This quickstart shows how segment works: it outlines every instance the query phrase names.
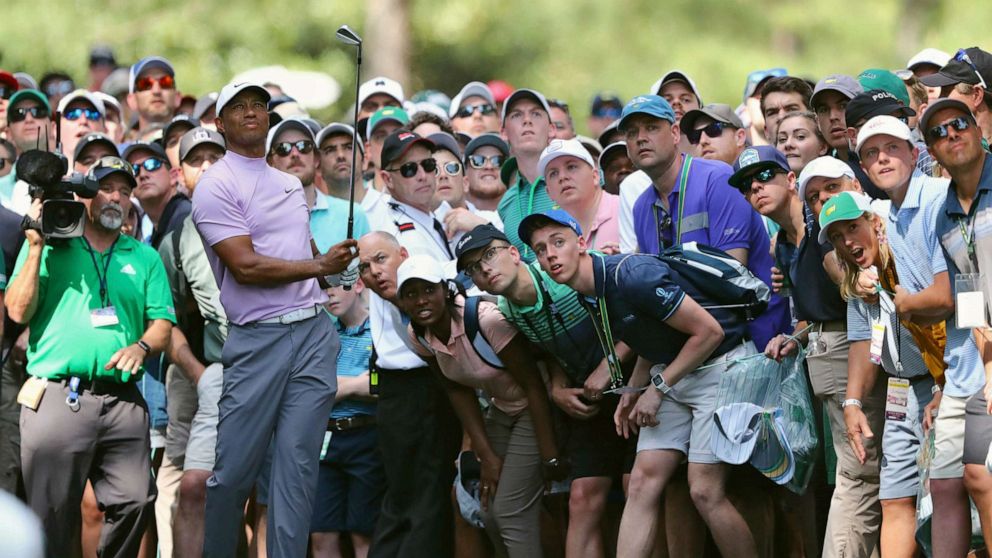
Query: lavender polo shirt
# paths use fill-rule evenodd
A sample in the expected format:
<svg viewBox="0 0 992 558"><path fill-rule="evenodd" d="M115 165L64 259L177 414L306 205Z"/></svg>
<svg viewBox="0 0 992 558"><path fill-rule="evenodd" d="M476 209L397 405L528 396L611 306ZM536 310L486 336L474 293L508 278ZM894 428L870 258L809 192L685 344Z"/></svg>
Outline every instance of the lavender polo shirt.
<svg viewBox="0 0 992 558"><path fill-rule="evenodd" d="M737 190L730 186L728 180L733 173L732 167L723 162L693 157L686 185L687 191L681 224L682 243L694 241L726 251L738 248L748 249L748 262L746 266L753 274L770 286L772 261L769 238L761 217ZM651 186L638 198L633 207L633 218L639 253L660 254L659 235L670 247L678 239L678 209L682 168L686 155L682 153L682 159L676 162L680 169L673 190L668 196L669 213L673 222L670 228L659 227L665 219L657 189ZM766 312L748 324L748 330L757 347L762 350L772 337L789 329L791 324L787 301L773 294Z"/></svg>
<svg viewBox="0 0 992 558"><path fill-rule="evenodd" d="M264 159L247 158L230 151L204 174L194 192L192 217L198 231L204 240L205 250L220 291L220 300L231 322L240 325L277 316L325 302L326 297L315 279L271 286L241 285L211 248L220 242L235 236L250 236L255 253L284 260L307 260L313 258L310 242L309 213L301 183L296 177L269 167Z"/></svg>

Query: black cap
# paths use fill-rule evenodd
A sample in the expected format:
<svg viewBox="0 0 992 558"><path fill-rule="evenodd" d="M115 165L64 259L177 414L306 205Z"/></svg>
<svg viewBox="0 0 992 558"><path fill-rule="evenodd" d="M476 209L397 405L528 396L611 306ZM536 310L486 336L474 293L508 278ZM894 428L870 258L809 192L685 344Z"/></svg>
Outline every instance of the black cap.
<svg viewBox="0 0 992 558"><path fill-rule="evenodd" d="M177 132L181 136L190 130L199 126L200 124L199 120L187 114L177 114L168 124L163 131L162 138L162 143L165 143L173 132Z"/></svg>
<svg viewBox="0 0 992 558"><path fill-rule="evenodd" d="M857 123L865 121L875 116L888 115L898 117L910 117L916 115L916 111L904 105L899 99L889 92L880 89L877 89L858 94L849 101L845 110L845 117L848 127L854 127Z"/></svg>
<svg viewBox="0 0 992 558"><path fill-rule="evenodd" d="M961 49L936 73L920 78L921 83L929 87L940 87L962 83L973 85L978 85L984 80L987 85L992 83L992 54L976 47Z"/></svg>
<svg viewBox="0 0 992 558"><path fill-rule="evenodd" d="M91 145L99 143L107 146L116 153L118 152L116 145L109 137L101 133L96 132L85 135L76 145L73 155L73 161L78 160L85 149Z"/></svg>
<svg viewBox="0 0 992 558"><path fill-rule="evenodd" d="M168 164L168 158L162 146L156 142L134 142L127 146L122 153L121 158L127 161L131 155L138 151L142 151L143 150L152 152L153 155L167 162Z"/></svg>
<svg viewBox="0 0 992 558"><path fill-rule="evenodd" d="M89 63L90 67L98 65L103 65L116 66L116 60L112 48L106 45L96 45L91 49L89 57Z"/></svg>
<svg viewBox="0 0 992 558"><path fill-rule="evenodd" d="M452 153L457 159L461 160L462 156L460 145L459 145L457 140L449 134L444 132L438 132L428 135L427 139L434 144L437 149L444 149Z"/></svg>
<svg viewBox="0 0 992 558"><path fill-rule="evenodd" d="M468 144L465 149L465 156L466 160L471 155L480 148L484 146L491 146L497 148L505 158L509 156L509 148L505 141L498 135L493 133L485 133L473 138Z"/></svg>
<svg viewBox="0 0 992 558"><path fill-rule="evenodd" d="M457 271L461 272L464 268L462 257L473 250L484 248L495 240L500 240L509 243L509 241L505 234L491 224L486 224L477 226L463 236L457 243L455 248L457 260Z"/></svg>
<svg viewBox="0 0 992 558"><path fill-rule="evenodd" d="M957 109L964 114L970 117L974 121L974 116L969 107L963 102L957 99L945 98L940 98L929 105L926 111L923 113L918 121L918 129L925 135L931 123L931 120L936 113L944 109L951 108Z"/></svg>
<svg viewBox="0 0 992 558"><path fill-rule="evenodd" d="M412 146L417 144L421 144L428 148L432 153L436 150L435 145L429 140L415 133L401 129L395 131L384 140L380 160L380 169L386 169L395 161L403 157Z"/></svg>

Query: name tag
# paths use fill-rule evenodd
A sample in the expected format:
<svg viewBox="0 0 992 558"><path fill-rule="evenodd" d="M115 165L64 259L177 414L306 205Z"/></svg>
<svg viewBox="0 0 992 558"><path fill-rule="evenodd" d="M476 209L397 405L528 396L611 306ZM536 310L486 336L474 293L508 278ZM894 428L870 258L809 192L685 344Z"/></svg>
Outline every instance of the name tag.
<svg viewBox="0 0 992 558"><path fill-rule="evenodd" d="M981 288L981 274L957 274L955 278L956 306L955 310L956 328L961 329L982 328L987 326L985 295Z"/></svg>
<svg viewBox="0 0 992 558"><path fill-rule="evenodd" d="M92 310L90 314L92 327L104 327L113 326L119 324L119 319L117 315L115 307L111 306Z"/></svg>
<svg viewBox="0 0 992 558"><path fill-rule="evenodd" d="M886 420L905 421L908 414L908 394L910 386L910 380L902 378L895 378L889 377L888 384L885 413Z"/></svg>

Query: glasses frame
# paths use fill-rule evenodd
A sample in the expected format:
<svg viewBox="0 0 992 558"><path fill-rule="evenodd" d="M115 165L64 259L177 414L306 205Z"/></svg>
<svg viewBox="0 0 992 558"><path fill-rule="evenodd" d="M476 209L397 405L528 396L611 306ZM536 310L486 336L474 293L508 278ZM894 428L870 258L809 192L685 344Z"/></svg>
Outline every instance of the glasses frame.
<svg viewBox="0 0 992 558"><path fill-rule="evenodd" d="M491 264L499 254L499 250L507 249L511 246L505 245L496 245L494 246L490 246L484 250L480 258L476 261L464 267L464 272L469 276L476 276L481 270L482 263Z"/></svg>
<svg viewBox="0 0 992 558"><path fill-rule="evenodd" d="M408 162L397 168L390 168L384 169L390 172L399 172L402 177L407 178L415 177L418 171L418 167L423 169L427 174L436 173L438 168L437 161L431 157L422 160L418 162Z"/></svg>
<svg viewBox="0 0 992 558"><path fill-rule="evenodd" d="M305 139L294 142L279 142L272 145L272 154L282 157L288 157L294 148L302 155L306 155L312 153L316 147L315 142ZM285 149L285 153L281 152Z"/></svg>
<svg viewBox="0 0 992 558"><path fill-rule="evenodd" d="M162 90L173 90L176 88L174 76L167 74L157 78L146 76L135 79L135 92L143 92L152 90L156 82Z"/></svg>
<svg viewBox="0 0 992 558"><path fill-rule="evenodd" d="M166 162L160 158L156 157L150 157L139 163L131 163L131 168L135 177L139 176L142 169L150 173L159 170L165 166Z"/></svg>

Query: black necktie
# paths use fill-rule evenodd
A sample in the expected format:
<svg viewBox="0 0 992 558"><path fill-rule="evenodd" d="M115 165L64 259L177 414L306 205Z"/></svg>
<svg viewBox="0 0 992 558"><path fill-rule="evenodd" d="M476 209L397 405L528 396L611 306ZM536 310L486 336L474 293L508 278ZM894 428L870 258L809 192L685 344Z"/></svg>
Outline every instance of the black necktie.
<svg viewBox="0 0 992 558"><path fill-rule="evenodd" d="M454 255L451 251L449 245L447 241L447 236L441 223L437 219L433 219L433 227L440 237L441 243L445 251L448 255L448 259L454 259Z"/></svg>

